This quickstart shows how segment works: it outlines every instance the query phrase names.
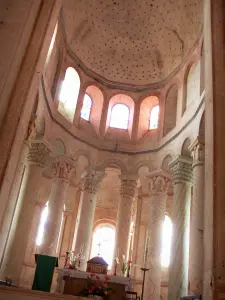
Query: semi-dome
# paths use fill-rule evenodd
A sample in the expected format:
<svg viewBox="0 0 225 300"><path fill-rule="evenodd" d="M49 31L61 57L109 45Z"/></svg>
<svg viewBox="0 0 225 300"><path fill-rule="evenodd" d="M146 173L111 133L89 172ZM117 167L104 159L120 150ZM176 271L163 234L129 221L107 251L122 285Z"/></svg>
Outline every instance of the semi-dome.
<svg viewBox="0 0 225 300"><path fill-rule="evenodd" d="M91 72L93 76L99 76L110 81L122 84L143 85L160 82L165 79L180 66L182 62L188 55L193 48L201 30L203 6L202 0L163 0L159 1L149 0L103 0L97 0L93 1L85 0L79 1L69 0L65 0L61 16L61 22L67 46L71 54L78 59L80 66L87 71Z"/></svg>

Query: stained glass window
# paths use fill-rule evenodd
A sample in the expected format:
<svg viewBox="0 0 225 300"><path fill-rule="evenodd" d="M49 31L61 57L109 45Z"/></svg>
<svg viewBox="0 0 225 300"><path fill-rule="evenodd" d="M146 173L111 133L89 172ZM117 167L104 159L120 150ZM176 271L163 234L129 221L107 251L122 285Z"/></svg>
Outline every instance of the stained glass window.
<svg viewBox="0 0 225 300"><path fill-rule="evenodd" d="M43 240L44 233L46 221L47 221L48 213L48 202L47 202L42 212L40 221L38 229L38 231L36 239L36 245L40 246L42 244Z"/></svg>
<svg viewBox="0 0 225 300"><path fill-rule="evenodd" d="M159 106L157 105L158 106L154 106L151 111L150 114L149 130L150 129L154 129L158 128L159 112Z"/></svg>
<svg viewBox="0 0 225 300"><path fill-rule="evenodd" d="M113 260L113 256L115 243L115 229L114 227L109 225L105 225L105 226L98 227L94 233L93 234L92 246L91 253L91 258L96 256L100 256L109 264L108 269L111 269Z"/></svg>
<svg viewBox="0 0 225 300"><path fill-rule="evenodd" d="M162 230L162 239L161 261L161 265L164 267L168 267L170 262L171 245L172 233L172 223L170 218L166 215L163 223Z"/></svg>
<svg viewBox="0 0 225 300"><path fill-rule="evenodd" d="M92 101L91 97L87 94L84 95L83 106L81 112L81 118L85 119L85 120L89 121L90 117L91 109L92 105Z"/></svg>
<svg viewBox="0 0 225 300"><path fill-rule="evenodd" d="M128 128L129 114L129 109L126 105L122 104L116 104L112 109L110 123L110 127L118 128L122 129L126 129Z"/></svg>

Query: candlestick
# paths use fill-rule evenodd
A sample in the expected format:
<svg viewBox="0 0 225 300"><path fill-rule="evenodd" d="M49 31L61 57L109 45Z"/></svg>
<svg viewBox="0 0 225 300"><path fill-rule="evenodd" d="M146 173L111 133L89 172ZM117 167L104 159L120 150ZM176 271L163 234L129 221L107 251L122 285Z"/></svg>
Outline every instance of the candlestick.
<svg viewBox="0 0 225 300"><path fill-rule="evenodd" d="M146 268L141 268L141 269L144 273L143 274L142 289L141 300L143 300L144 292L145 279L145 275L146 271L150 270Z"/></svg>

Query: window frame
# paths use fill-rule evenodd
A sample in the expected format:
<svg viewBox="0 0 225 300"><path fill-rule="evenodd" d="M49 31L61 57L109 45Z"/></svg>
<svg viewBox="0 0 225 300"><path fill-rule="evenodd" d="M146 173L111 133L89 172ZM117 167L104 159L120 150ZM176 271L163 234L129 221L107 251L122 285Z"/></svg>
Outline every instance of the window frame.
<svg viewBox="0 0 225 300"><path fill-rule="evenodd" d="M129 128L130 114L130 110L129 106L123 103L116 103L112 106L111 111L111 113L109 123L109 128L111 128L123 130L128 130ZM121 105L127 108L128 112L127 124L126 128L117 127L111 126L111 123L113 111L116 105L117 106L120 105Z"/></svg>

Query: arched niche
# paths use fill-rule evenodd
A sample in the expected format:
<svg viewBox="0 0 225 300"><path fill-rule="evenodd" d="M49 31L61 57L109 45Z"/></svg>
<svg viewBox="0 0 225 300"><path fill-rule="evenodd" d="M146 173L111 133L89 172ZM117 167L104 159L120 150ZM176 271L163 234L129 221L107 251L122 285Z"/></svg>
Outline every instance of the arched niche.
<svg viewBox="0 0 225 300"><path fill-rule="evenodd" d="M159 101L158 97L154 96L147 96L142 102L140 106L140 111L138 129L138 139L140 139L146 133L150 130L153 130L158 128L150 129L151 115L152 110L156 107L159 106Z"/></svg>
<svg viewBox="0 0 225 300"><path fill-rule="evenodd" d="M164 123L163 133L165 135L171 131L176 125L177 107L178 89L176 85L173 85L169 90L166 96L165 103Z"/></svg>
<svg viewBox="0 0 225 300"><path fill-rule="evenodd" d="M80 87L80 79L79 75L75 69L71 67L68 67L65 73L65 76L63 82L61 86L61 89L59 93L59 99L58 110L66 119L72 123L73 121L77 103Z"/></svg>
<svg viewBox="0 0 225 300"><path fill-rule="evenodd" d="M128 132L129 136L127 137L131 137L132 128L133 124L134 108L134 103L133 99L129 96L125 94L117 94L112 97L109 102L107 118L106 125L106 132L109 128L112 133L113 131L117 133L117 138L119 132L121 133L122 137L126 138L126 132ZM129 110L129 114L128 123L127 129L111 128L110 125L111 116L113 107L118 104L121 104L127 106Z"/></svg>
<svg viewBox="0 0 225 300"><path fill-rule="evenodd" d="M92 103L90 113L89 121L91 125L92 125L96 132L97 133L99 133L101 116L102 116L102 112L104 97L102 92L98 87L94 85L89 85L91 86L88 86L85 92L91 99ZM82 114L82 109L81 112Z"/></svg>
<svg viewBox="0 0 225 300"><path fill-rule="evenodd" d="M194 63L187 68L186 75L184 79L184 91L183 95L184 99L183 104L183 113L184 113L186 109L190 106L193 101L198 101L198 100L200 96L200 61L198 61Z"/></svg>
<svg viewBox="0 0 225 300"><path fill-rule="evenodd" d="M191 142L190 138L187 138L183 143L181 150L181 155L186 157L190 157L191 159L191 150L190 152L189 148L191 144Z"/></svg>

